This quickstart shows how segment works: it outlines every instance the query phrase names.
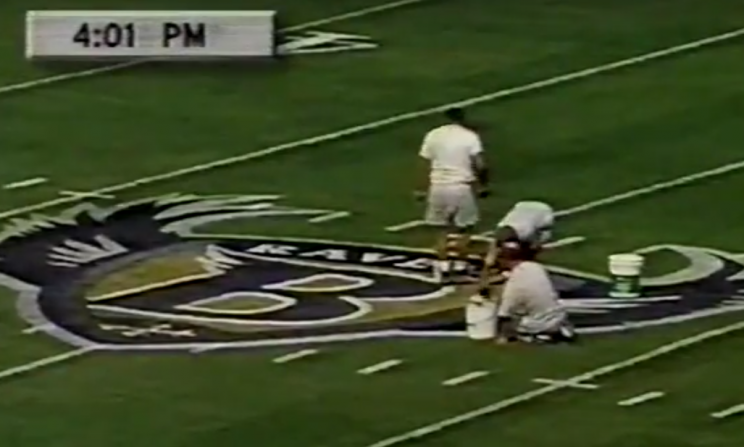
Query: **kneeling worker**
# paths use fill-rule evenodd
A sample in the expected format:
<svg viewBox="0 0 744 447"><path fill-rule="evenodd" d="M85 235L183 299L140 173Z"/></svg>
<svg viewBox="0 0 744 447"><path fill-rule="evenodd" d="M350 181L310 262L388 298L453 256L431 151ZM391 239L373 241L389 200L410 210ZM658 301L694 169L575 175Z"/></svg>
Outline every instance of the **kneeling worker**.
<svg viewBox="0 0 744 447"><path fill-rule="evenodd" d="M524 251L535 255L541 250L543 245L550 239L554 222L554 212L552 207L544 202L536 201L520 201L514 205L498 224L484 261L484 275L488 273L495 263L499 249L506 243L515 243Z"/></svg>
<svg viewBox="0 0 744 447"><path fill-rule="evenodd" d="M499 302L497 313L497 341L504 343L519 340L531 342L569 342L575 340L575 333L568 319L568 314L560 303L558 294L544 266L536 261L515 242L506 242L499 253L498 260L499 265L506 273L506 279Z"/></svg>

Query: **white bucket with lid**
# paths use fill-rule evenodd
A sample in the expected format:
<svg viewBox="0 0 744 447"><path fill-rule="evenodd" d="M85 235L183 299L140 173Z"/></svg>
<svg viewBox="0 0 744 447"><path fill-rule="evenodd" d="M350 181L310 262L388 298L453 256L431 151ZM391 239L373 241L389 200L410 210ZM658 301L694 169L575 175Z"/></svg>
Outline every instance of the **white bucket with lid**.
<svg viewBox="0 0 744 447"><path fill-rule="evenodd" d="M477 294L470 298L466 306L466 314L465 318L467 326L467 333L469 338L473 340L487 340L494 339L496 334L496 314L497 310L496 305L493 301Z"/></svg>
<svg viewBox="0 0 744 447"><path fill-rule="evenodd" d="M610 296L617 298L638 298L641 294L641 277L644 265L644 257L638 254L632 253L627 253L623 254L614 254L609 257L609 270L611 277L612 284L611 285Z"/></svg>

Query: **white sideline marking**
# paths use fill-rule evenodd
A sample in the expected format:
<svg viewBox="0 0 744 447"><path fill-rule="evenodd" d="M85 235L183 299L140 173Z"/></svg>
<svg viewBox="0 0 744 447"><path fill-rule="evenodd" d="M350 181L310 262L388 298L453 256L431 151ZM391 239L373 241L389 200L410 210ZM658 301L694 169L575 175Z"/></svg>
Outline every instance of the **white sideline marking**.
<svg viewBox="0 0 744 447"><path fill-rule="evenodd" d="M7 85L0 87L0 95L19 92L62 82L83 78L87 78L131 68L149 63L159 61L156 57L129 61L83 70L65 73L53 76ZM335 22L356 18L425 1L427 0L399 0L332 16L300 24L282 29L282 32L298 31Z"/></svg>
<svg viewBox="0 0 744 447"><path fill-rule="evenodd" d="M736 415L744 412L744 404L739 404L723 410L717 412L711 413L710 417L717 419L721 419Z"/></svg>
<svg viewBox="0 0 744 447"><path fill-rule="evenodd" d="M318 354L320 352L316 349L304 349L298 351L281 356L273 359L273 363L282 364L280 363L285 363Z"/></svg>
<svg viewBox="0 0 744 447"><path fill-rule="evenodd" d="M312 218L307 221L310 223L321 223L348 217L351 215L351 212L345 211L341 211L337 212L331 213Z"/></svg>
<svg viewBox="0 0 744 447"><path fill-rule="evenodd" d="M663 397L666 393L659 391L653 391L645 393L620 401L617 404L620 406L626 407L633 406Z"/></svg>
<svg viewBox="0 0 744 447"><path fill-rule="evenodd" d="M18 189L23 188L34 186L48 182L48 179L43 177L36 177L20 181L14 182L9 183L3 186L3 189L8 190Z"/></svg>
<svg viewBox="0 0 744 447"><path fill-rule="evenodd" d="M491 101L546 88L610 72L733 39L744 35L744 28L733 31L639 55L614 62L576 71L523 85L494 92L430 108L400 114L333 132L282 144L247 153L192 166L101 188L94 192L103 194L115 193L137 187L240 163L299 148L308 147L391 125L438 113L454 106L467 106ZM64 204L76 202L78 198L72 197L46 201L0 213L0 218L6 218ZM384 8L388 9L416 2L415 0L368 8L368 13L376 12ZM344 14L337 17L348 18L352 13L355 18L364 15L361 10L357 12ZM15 86L0 88L0 95L9 89ZM329 23L338 19L324 19L323 23ZM304 24L290 29L305 28ZM87 71L107 69L104 67ZM321 21L316 21L311 26L315 26ZM114 66L109 66L108 71L112 71ZM29 82L41 82L45 80L31 81ZM128 61L129 66L134 64Z"/></svg>
<svg viewBox="0 0 744 447"><path fill-rule="evenodd" d="M489 405L436 422L404 433L381 440L365 447L389 447L437 433L444 430L475 419L489 415L567 388L564 383L545 386L495 402ZM744 320L715 329L703 332L662 346L642 354L583 373L568 380L575 382L584 382L594 380L604 376L636 366L649 361L720 336L744 329Z"/></svg>
<svg viewBox="0 0 744 447"><path fill-rule="evenodd" d="M101 193L96 191L80 191L64 190L59 192L60 195L69 197L74 200L83 200L92 198L99 199L113 199L116 197L114 195Z"/></svg>
<svg viewBox="0 0 744 447"><path fill-rule="evenodd" d="M393 359L385 361L360 369L356 372L363 375L368 375L373 374L387 370L399 365L403 363L403 361L398 359Z"/></svg>
<svg viewBox="0 0 744 447"><path fill-rule="evenodd" d="M559 380L544 378L537 378L533 379L534 384L535 383L551 385L559 385L563 387L570 388L582 389L591 390L597 390L600 386L596 384L579 382L572 379L564 380Z"/></svg>
<svg viewBox="0 0 744 447"><path fill-rule="evenodd" d="M10 378L41 368L66 361L82 355L94 350L93 348L80 348L69 351L59 354L47 357L31 362L11 368L0 371L0 380Z"/></svg>
<svg viewBox="0 0 744 447"><path fill-rule="evenodd" d="M448 379L442 382L442 386L456 386L465 383L470 382L477 379L482 378L490 374L488 371L475 371L466 374Z"/></svg>

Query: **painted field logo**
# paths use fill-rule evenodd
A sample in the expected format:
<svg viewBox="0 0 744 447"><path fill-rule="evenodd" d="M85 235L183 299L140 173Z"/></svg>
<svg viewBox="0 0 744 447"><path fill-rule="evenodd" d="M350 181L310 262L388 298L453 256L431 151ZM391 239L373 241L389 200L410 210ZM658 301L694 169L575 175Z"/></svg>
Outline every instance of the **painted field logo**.
<svg viewBox="0 0 744 447"><path fill-rule="evenodd" d="M174 195L124 204L105 209L84 204L55 216L12 221L0 235L0 272L5 283L22 293L18 304L22 314L34 327L74 344L119 349L185 349L229 346L242 347L337 341L384 337L461 335L464 328L462 305L468 291L451 287L441 288L429 279L428 269L429 255L412 249L364 246L338 242L199 234L194 230L210 222L236 218L314 217L330 211L277 205L280 195L203 197ZM602 332L677 321L744 308L744 302L736 296L744 284L743 257L695 247L661 246L652 249L672 249L689 260L689 267L670 275L646 280L646 297L636 300L608 299L609 284L602 278L558 268L552 269L555 281L577 324L586 332Z"/></svg>

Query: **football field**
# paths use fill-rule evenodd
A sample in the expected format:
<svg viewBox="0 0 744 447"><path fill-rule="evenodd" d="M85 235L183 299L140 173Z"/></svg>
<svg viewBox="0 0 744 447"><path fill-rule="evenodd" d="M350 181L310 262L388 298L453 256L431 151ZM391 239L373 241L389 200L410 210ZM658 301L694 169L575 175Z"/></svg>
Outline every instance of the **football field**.
<svg viewBox="0 0 744 447"><path fill-rule="evenodd" d="M11 447L112 447L138 445L165 447L359 447L496 445L542 447L739 447L744 441L744 302L744 10L740 0L512 0L341 0L313 3L306 0L212 1L180 0L5 0L0 7L0 284L0 441ZM560 210L555 247L546 255L556 282L583 335L579 345L546 347L481 345L463 337L466 289L440 288L427 275L429 233L419 225L423 206L415 201L417 152L423 134L441 121L441 111L453 105L465 106L482 133L493 170L492 196L481 201L483 233L518 199L544 199ZM271 66L145 63L34 65L22 58L23 17L26 9L247 9L279 10L290 55ZM626 300L608 298L607 256L633 250L645 255L644 297Z"/></svg>

